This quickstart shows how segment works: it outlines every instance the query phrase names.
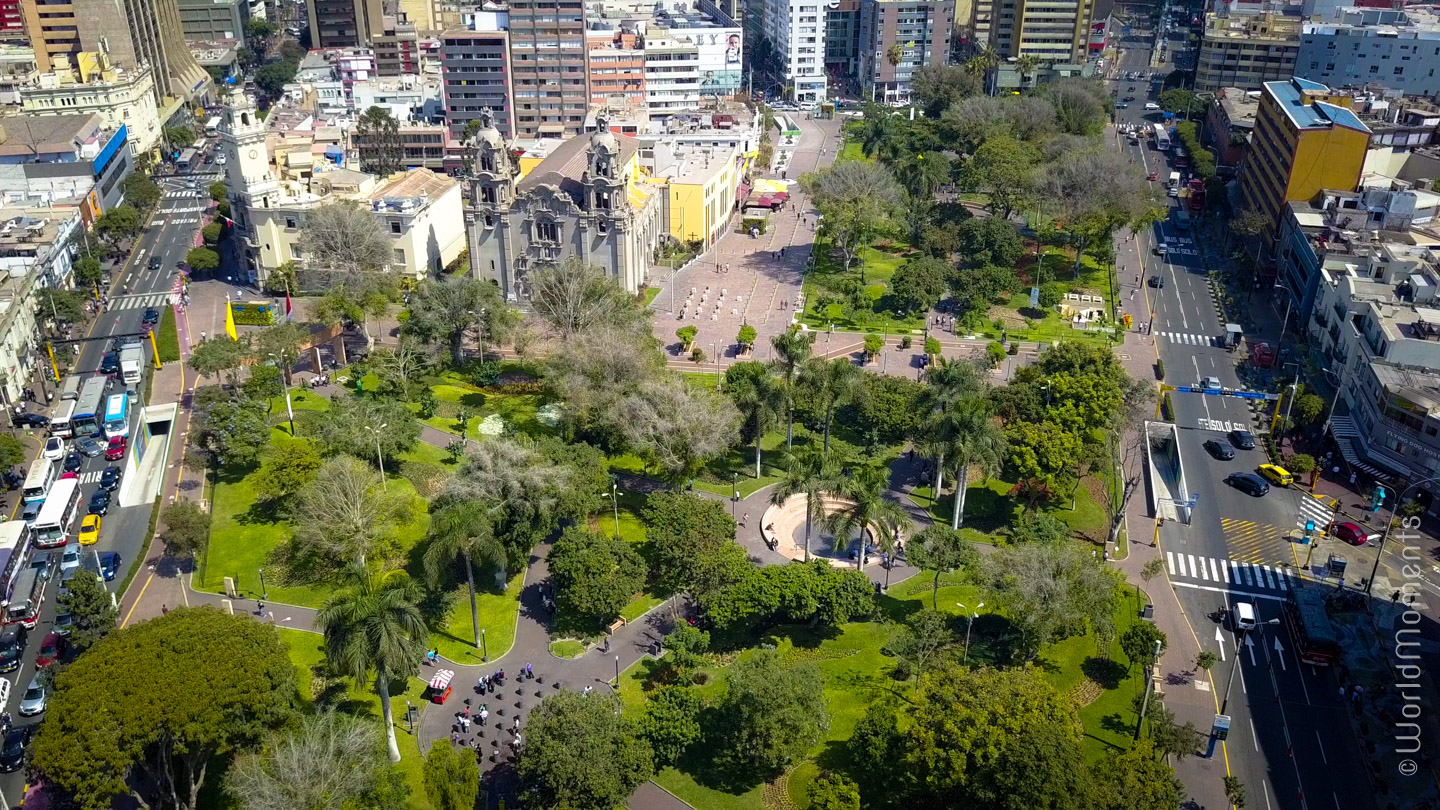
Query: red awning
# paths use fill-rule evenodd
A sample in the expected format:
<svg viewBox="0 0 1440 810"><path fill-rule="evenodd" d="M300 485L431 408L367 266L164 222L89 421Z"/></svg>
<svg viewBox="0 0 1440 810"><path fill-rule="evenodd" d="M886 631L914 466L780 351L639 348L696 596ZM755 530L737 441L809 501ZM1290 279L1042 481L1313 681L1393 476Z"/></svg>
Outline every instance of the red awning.
<svg viewBox="0 0 1440 810"><path fill-rule="evenodd" d="M441 690L448 688L455 674L453 671L441 669L437 671L429 684L432 689Z"/></svg>

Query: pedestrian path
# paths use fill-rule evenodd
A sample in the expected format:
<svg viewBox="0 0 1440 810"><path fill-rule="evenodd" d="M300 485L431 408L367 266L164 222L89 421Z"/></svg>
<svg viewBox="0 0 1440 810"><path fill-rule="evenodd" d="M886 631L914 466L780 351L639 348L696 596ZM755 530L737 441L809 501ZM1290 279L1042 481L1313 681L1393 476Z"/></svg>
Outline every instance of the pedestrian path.
<svg viewBox="0 0 1440 810"><path fill-rule="evenodd" d="M112 297L107 307L109 311L156 307L168 304L170 300L170 293L149 293L147 294L132 294Z"/></svg>
<svg viewBox="0 0 1440 810"><path fill-rule="evenodd" d="M1205 346L1220 346L1222 341L1218 336L1166 331L1161 331L1154 334L1164 337L1171 342L1180 345Z"/></svg>
<svg viewBox="0 0 1440 810"><path fill-rule="evenodd" d="M1173 585L1228 593L1240 589L1269 592L1268 598L1283 599L1290 586L1291 575L1282 566L1256 563L1226 558L1208 557L1166 550L1165 555L1167 571Z"/></svg>
<svg viewBox="0 0 1440 810"><path fill-rule="evenodd" d="M1327 529L1333 518L1334 512L1330 506L1313 496L1303 493L1299 493L1298 498L1300 508L1296 518L1297 526L1304 527L1308 520L1314 520L1317 532L1323 533Z"/></svg>

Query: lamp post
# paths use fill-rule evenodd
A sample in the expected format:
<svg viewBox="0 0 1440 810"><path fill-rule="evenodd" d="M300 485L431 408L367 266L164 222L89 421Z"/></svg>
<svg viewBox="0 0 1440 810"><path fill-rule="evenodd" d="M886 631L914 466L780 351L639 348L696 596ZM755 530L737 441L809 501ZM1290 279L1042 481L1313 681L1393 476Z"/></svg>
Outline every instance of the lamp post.
<svg viewBox="0 0 1440 810"><path fill-rule="evenodd" d="M738 491L738 473L732 471L732 521L736 516L736 504L739 500Z"/></svg>
<svg viewBox="0 0 1440 810"><path fill-rule="evenodd" d="M294 438L296 434L295 424L294 420L289 387L287 379L288 373L288 369L284 367L282 359L276 353L269 353L268 356L275 361L277 369L281 371L282 379L282 387L284 391L291 437Z"/></svg>
<svg viewBox="0 0 1440 810"><path fill-rule="evenodd" d="M1424 484L1440 481L1440 476L1435 476L1412 483L1397 495L1392 502L1391 517L1383 534L1370 575L1364 587L1364 593L1368 596L1372 591L1374 579L1378 571L1378 567L1390 532L1395 522L1399 506L1405 496L1412 490ZM1377 489L1386 490L1382 485L1377 485Z"/></svg>
<svg viewBox="0 0 1440 810"><path fill-rule="evenodd" d="M377 464L379 468L382 481L382 489L388 489L388 485L386 481L383 466L383 455L380 440L381 431L388 427L388 423L383 423L376 427L366 425L365 428L375 436L377 452Z"/></svg>
<svg viewBox="0 0 1440 810"><path fill-rule="evenodd" d="M978 617L978 609L984 607L984 602L978 603L974 611L969 610L964 604L957 602L957 606L968 613L966 635L964 645L964 652L962 661L962 665L968 665L968 649L970 641L971 629L973 625L973 620Z"/></svg>
<svg viewBox="0 0 1440 810"><path fill-rule="evenodd" d="M263 572L263 567L259 567L258 570L259 581L262 589L262 599L268 600L268 591L266 587Z"/></svg>
<svg viewBox="0 0 1440 810"><path fill-rule="evenodd" d="M482 628L481 630L482 652L482 662L488 662L488 646L486 636L486 630Z"/></svg>
<svg viewBox="0 0 1440 810"><path fill-rule="evenodd" d="M616 479L612 478L612 505L614 509L615 529L615 536L618 540L620 536L620 530L618 518L618 484Z"/></svg>
<svg viewBox="0 0 1440 810"><path fill-rule="evenodd" d="M620 655L616 654L614 657L615 669L615 687L618 692L620 677Z"/></svg>
<svg viewBox="0 0 1440 810"><path fill-rule="evenodd" d="M1279 356L1285 337L1288 326L1288 320L1293 307L1294 299L1289 293L1289 289L1282 284L1275 284L1273 289L1278 289L1286 292L1287 306L1286 311L1282 323L1282 327L1276 349L1276 355Z"/></svg>

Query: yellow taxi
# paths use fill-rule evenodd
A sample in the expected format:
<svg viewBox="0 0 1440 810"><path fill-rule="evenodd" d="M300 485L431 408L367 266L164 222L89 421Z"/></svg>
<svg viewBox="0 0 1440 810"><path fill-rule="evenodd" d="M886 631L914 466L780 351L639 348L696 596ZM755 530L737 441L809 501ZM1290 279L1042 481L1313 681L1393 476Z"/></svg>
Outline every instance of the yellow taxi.
<svg viewBox="0 0 1440 810"><path fill-rule="evenodd" d="M85 545L95 544L98 540L101 524L101 516L96 514L90 514L85 517L81 525L78 535L78 540L80 544Z"/></svg>
<svg viewBox="0 0 1440 810"><path fill-rule="evenodd" d="M1273 464L1262 464L1259 468L1259 474L1276 485L1281 486L1290 486L1294 481L1292 474L1284 468Z"/></svg>

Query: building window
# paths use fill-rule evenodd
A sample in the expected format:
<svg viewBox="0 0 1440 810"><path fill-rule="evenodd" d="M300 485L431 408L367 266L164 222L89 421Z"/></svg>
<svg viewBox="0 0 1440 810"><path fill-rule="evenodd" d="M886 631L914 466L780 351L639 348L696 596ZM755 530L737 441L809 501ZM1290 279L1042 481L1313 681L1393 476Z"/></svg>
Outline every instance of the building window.
<svg viewBox="0 0 1440 810"><path fill-rule="evenodd" d="M557 224L553 222L541 222L536 224L537 235L539 239L554 242L559 242L559 230Z"/></svg>
<svg viewBox="0 0 1440 810"><path fill-rule="evenodd" d="M303 259L303 249L298 245L292 244L290 247L291 259Z"/></svg>
<svg viewBox="0 0 1440 810"><path fill-rule="evenodd" d="M405 250L397 248L393 250L393 263L397 265L404 266L406 261L405 254Z"/></svg>
<svg viewBox="0 0 1440 810"><path fill-rule="evenodd" d="M292 217L286 217L286 229L292 230L297 228L296 219Z"/></svg>

